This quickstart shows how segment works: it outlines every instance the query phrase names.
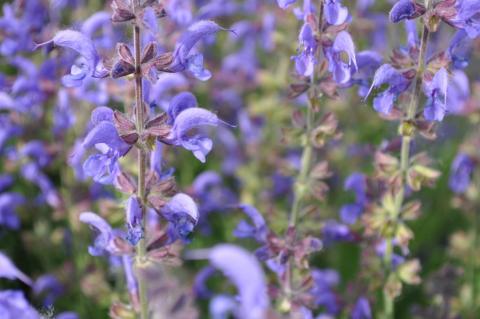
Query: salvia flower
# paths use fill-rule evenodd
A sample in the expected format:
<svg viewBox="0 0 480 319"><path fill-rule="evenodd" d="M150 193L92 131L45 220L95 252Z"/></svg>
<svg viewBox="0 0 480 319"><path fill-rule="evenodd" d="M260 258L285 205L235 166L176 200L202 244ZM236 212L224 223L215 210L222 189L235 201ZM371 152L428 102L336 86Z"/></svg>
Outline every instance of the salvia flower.
<svg viewBox="0 0 480 319"><path fill-rule="evenodd" d="M372 319L372 313L368 299L364 297L360 297L355 304L351 314L351 319Z"/></svg>
<svg viewBox="0 0 480 319"><path fill-rule="evenodd" d="M280 8L285 9L292 4L293 4L297 1L295 0L277 0L277 3Z"/></svg>
<svg viewBox="0 0 480 319"><path fill-rule="evenodd" d="M170 72L181 72L187 70L198 79L203 81L208 80L211 76L210 71L206 70L203 65L203 55L200 53L191 53L191 51L197 42L206 37L214 34L223 29L214 22L212 21L204 20L196 22L190 26L187 30L181 37L177 43L173 54L174 56L174 60L169 68Z"/></svg>
<svg viewBox="0 0 480 319"><path fill-rule="evenodd" d="M355 47L352 39L349 33L345 31L339 32L331 47L325 47L325 55L328 60L329 64L329 71L332 72L335 81L340 84L346 84L350 80L352 69L354 73L357 69L357 65L355 53Z"/></svg>
<svg viewBox="0 0 480 319"><path fill-rule="evenodd" d="M305 76L310 76L314 69L314 65L316 64L315 55L318 45L311 27L307 22L302 27L299 34L299 42L302 49L298 55L293 57L295 61L295 67L298 74Z"/></svg>
<svg viewBox="0 0 480 319"><path fill-rule="evenodd" d="M238 295L239 305L235 312L238 318L253 319L261 319L266 318L266 311L269 305L269 300L267 294L267 288L264 274L260 264L254 255L237 246L229 244L220 244L211 249L208 257L212 265L223 272L228 279L235 285L238 291Z"/></svg>
<svg viewBox="0 0 480 319"><path fill-rule="evenodd" d="M89 253L93 256L101 256L107 253L116 254L119 252L115 243L115 236L113 230L109 224L103 218L96 214L92 212L85 212L80 215L80 221L89 225L98 234L94 241L94 244L88 247Z"/></svg>
<svg viewBox="0 0 480 319"><path fill-rule="evenodd" d="M409 87L410 83L404 76L389 64L384 64L376 71L374 76L373 81L367 96L368 97L373 90L386 84L389 86L382 92L381 92L374 97L373 102L374 109L378 112L385 114L389 114L398 96L402 93Z"/></svg>
<svg viewBox="0 0 480 319"><path fill-rule="evenodd" d="M464 153L458 153L453 162L451 167L451 171L449 181L449 185L450 189L456 193L464 193L468 188L471 182L471 176L473 171L475 167L475 163L472 158L468 155Z"/></svg>
<svg viewBox="0 0 480 319"><path fill-rule="evenodd" d="M339 284L340 278L338 274L335 270L331 269L314 269L311 273L313 280L313 286L310 292L314 299L315 304L318 306L324 307L328 314L332 315L336 315L340 309L339 300L334 290L335 287Z"/></svg>
<svg viewBox="0 0 480 319"><path fill-rule="evenodd" d="M442 121L447 111L447 95L448 79L448 75L447 71L442 67L433 77L432 81L428 82L424 86L424 91L428 99L424 111L424 115L427 120L432 121Z"/></svg>
<svg viewBox="0 0 480 319"><path fill-rule="evenodd" d="M268 232L268 228L264 219L260 212L254 207L250 205L243 204L238 206L249 218L252 221L253 225L249 223L245 220L240 221L240 222L235 229L233 234L239 238L246 238L250 237L256 239L260 243L265 243L267 239Z"/></svg>
<svg viewBox="0 0 480 319"><path fill-rule="evenodd" d="M480 35L480 1L476 0L457 0L455 7L457 11L456 15L451 21L455 26L464 30L472 40Z"/></svg>
<svg viewBox="0 0 480 319"><path fill-rule="evenodd" d="M106 71L101 68L100 64L100 58L91 39L90 39L80 32L72 30L64 30L59 32L50 40L39 45L40 46L52 44L56 46L68 48L77 52L81 56L73 66L72 65L70 74L64 76L62 79L63 84L68 87L74 87L81 86L85 77L103 77L107 75Z"/></svg>
<svg viewBox="0 0 480 319"><path fill-rule="evenodd" d="M3 318L11 319L12 318L33 319L37 319L41 318L37 311L31 306L25 297L24 293L19 290L5 290L0 292L0 313Z"/></svg>
<svg viewBox="0 0 480 319"><path fill-rule="evenodd" d="M91 113L91 123L93 127L84 139L82 144L83 148L80 153L93 148L98 152L89 156L83 165L83 169L86 175L92 177L97 182L104 184L111 184L115 178L119 171L119 166L118 161L119 157L124 156L132 147L121 139L117 131L113 122L113 111L107 107L98 107Z"/></svg>
<svg viewBox="0 0 480 319"><path fill-rule="evenodd" d="M173 99L167 112L169 115L169 122L173 124L170 133L163 141L169 144L180 146L188 150L192 151L195 157L203 163L206 161L206 156L211 150L213 146L212 140L200 132L192 133L192 130L198 129L205 126L217 126L223 122L213 113L205 109L196 107L196 100L191 94L181 93L181 96Z"/></svg>
<svg viewBox="0 0 480 319"><path fill-rule="evenodd" d="M413 19L417 17L417 9L415 3L411 0L401 0L397 2L396 2L394 6L392 8L389 14L390 19L393 23L397 23L405 19Z"/></svg>
<svg viewBox="0 0 480 319"><path fill-rule="evenodd" d="M340 0L326 0L325 2L324 15L327 22L332 25L340 25L344 23L349 19L349 15L348 8L342 6L342 1Z"/></svg>
<svg viewBox="0 0 480 319"><path fill-rule="evenodd" d="M470 98L470 93L469 80L467 76L464 71L458 70L453 70L448 86L447 93L447 101L448 109L451 113L456 114L460 114L464 112L468 102Z"/></svg>
<svg viewBox="0 0 480 319"><path fill-rule="evenodd" d="M127 234L127 240L131 245L135 246L142 237L143 239L142 218L142 209L139 200L136 196L130 196L126 203L126 208Z"/></svg>
<svg viewBox="0 0 480 319"><path fill-rule="evenodd" d="M20 220L15 211L17 207L25 202L25 198L21 195L17 193L13 192L7 192L0 194L0 225L12 229L18 229L20 225Z"/></svg>
<svg viewBox="0 0 480 319"><path fill-rule="evenodd" d="M17 268L14 264L6 255L1 252L0 253L0 277L2 278L6 278L12 280L18 279L28 285L32 285L32 280L26 275Z"/></svg>
<svg viewBox="0 0 480 319"><path fill-rule="evenodd" d="M179 238L184 239L192 232L197 223L199 218L199 214L197 206L191 197L183 193L179 193L174 196L171 199L161 210L162 215L170 224L170 232L174 238L171 239Z"/></svg>
<svg viewBox="0 0 480 319"><path fill-rule="evenodd" d="M459 30L454 36L451 41L448 50L449 55L454 67L459 69L463 69L467 67L471 56L473 43L472 39L468 37L467 33L463 30Z"/></svg>

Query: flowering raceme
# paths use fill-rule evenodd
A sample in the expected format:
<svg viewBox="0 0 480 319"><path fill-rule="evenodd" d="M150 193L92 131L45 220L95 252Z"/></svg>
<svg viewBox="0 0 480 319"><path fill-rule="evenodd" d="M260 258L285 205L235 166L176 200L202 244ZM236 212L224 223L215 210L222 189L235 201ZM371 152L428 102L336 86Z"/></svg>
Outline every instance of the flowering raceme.
<svg viewBox="0 0 480 319"><path fill-rule="evenodd" d="M480 308L479 226L480 190L479 80L475 75L479 66L480 0L115 0L104 2L77 0L13 0L2 5L0 19L0 234L3 243L0 254L0 318L96 318L330 319L477 318Z"/></svg>

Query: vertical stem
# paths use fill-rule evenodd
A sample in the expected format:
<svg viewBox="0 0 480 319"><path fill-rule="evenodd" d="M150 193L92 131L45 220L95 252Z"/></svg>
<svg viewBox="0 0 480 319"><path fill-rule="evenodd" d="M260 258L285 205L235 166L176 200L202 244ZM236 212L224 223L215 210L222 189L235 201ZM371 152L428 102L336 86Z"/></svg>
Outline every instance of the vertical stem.
<svg viewBox="0 0 480 319"><path fill-rule="evenodd" d="M313 159L313 147L311 143L310 136L314 125L315 119L314 109L315 105L316 93L315 85L316 79L316 73L319 69L315 67L310 79L310 86L308 92L308 105L306 115L306 129L304 141L303 140L304 145L301 162L301 168L296 182L294 188L294 200L289 220L289 227L295 226L301 207L301 203L308 188L307 184L308 182L308 175L310 171ZM323 0L319 0L319 12L318 19L319 37L321 36L323 27L323 17L324 5ZM318 48L316 53L316 58L318 61L320 48ZM320 65L319 60L316 65ZM319 39L319 43L321 43L321 39Z"/></svg>
<svg viewBox="0 0 480 319"><path fill-rule="evenodd" d="M422 79L425 67L425 59L429 36L429 32L426 26L424 25L421 38L416 75L413 84L413 89L404 124L407 124L414 120L418 105L418 97L421 92ZM410 145L412 140L412 136L403 134L400 158L400 168L401 172L400 179L400 188L395 199L395 209L390 217L394 226L401 211L405 193L404 192L409 165ZM386 249L384 257L385 268L387 269L387 281L391 268L391 264L393 251L392 234L390 233L386 239ZM386 292L384 292L384 314L386 319L394 318L394 299ZM424 4L428 7L429 2L426 0Z"/></svg>
<svg viewBox="0 0 480 319"><path fill-rule="evenodd" d="M144 120L143 91L142 83L141 60L141 34L140 27L134 22L133 29L135 67L135 114L137 131L141 139L144 127ZM138 171L137 192L142 208L142 227L146 232L145 223L146 219L145 204L145 186L146 164L146 153L143 147L138 147ZM141 319L148 319L148 303L147 284L143 275L139 273L138 278ZM137 261L140 265L145 262L146 250L146 244L145 240L146 234L143 237L139 242L137 248ZM140 6L140 0L132 0L133 11L137 14L137 10Z"/></svg>

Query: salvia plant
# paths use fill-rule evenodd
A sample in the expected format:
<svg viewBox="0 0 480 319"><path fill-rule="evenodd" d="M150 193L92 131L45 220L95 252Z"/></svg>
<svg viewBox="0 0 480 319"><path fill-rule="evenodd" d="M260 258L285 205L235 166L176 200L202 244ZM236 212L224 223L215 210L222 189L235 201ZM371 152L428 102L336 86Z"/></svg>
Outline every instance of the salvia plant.
<svg viewBox="0 0 480 319"><path fill-rule="evenodd" d="M14 0L1 2L0 29L0 219L0 318L118 318L308 319L479 318L480 314L480 110L479 80L480 0L145 0Z"/></svg>

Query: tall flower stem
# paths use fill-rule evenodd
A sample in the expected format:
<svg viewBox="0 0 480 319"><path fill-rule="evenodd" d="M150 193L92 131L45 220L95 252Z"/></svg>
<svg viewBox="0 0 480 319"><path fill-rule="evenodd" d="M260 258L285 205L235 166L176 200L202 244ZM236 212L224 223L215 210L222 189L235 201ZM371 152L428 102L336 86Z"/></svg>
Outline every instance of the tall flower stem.
<svg viewBox="0 0 480 319"><path fill-rule="evenodd" d="M413 136L411 130L404 128L411 126L411 122L415 119L419 101L417 97L421 95L422 79L425 67L425 60L429 34L428 28L424 25L422 33L419 51L417 68L416 69L416 75L413 82L413 89L410 101L407 108L406 117L401 124L402 140L400 159L400 176L399 189L395 199L395 208L390 217L391 221L395 225L401 211L405 195L405 186L409 167L410 157L410 147ZM387 270L387 274L390 272L393 252L392 231L386 239L386 248L384 258L385 267ZM394 318L394 299L386 290L384 293L384 313L386 319ZM424 2L428 8L428 0Z"/></svg>
<svg viewBox="0 0 480 319"><path fill-rule="evenodd" d="M315 124L315 115L314 111L316 99L318 99L315 87L316 83L316 72L320 72L316 66L310 77L310 86L308 92L308 104L306 114L306 129L303 142L303 151L301 161L301 168L294 187L294 199L291 212L289 219L289 226L292 227L296 225L297 219L302 207L301 208L301 203L308 189L308 176L311 169L313 158L313 148L310 137ZM320 38L323 27L323 16L324 4L323 0L319 0L319 10L318 21L319 33L318 37ZM318 63L320 47L319 47L316 54L317 60L317 65L320 65L319 61Z"/></svg>
<svg viewBox="0 0 480 319"><path fill-rule="evenodd" d="M144 120L143 91L142 82L141 59L141 31L137 23L134 23L133 28L134 51L135 67L134 78L135 76L135 115L137 132L141 139L144 127ZM146 192L145 187L146 165L146 153L143 147L138 147L138 168L137 195L140 201L142 209L142 229L145 229L146 214L145 207L145 202ZM141 319L148 319L148 305L147 284L143 275L139 273L138 278ZM144 234L143 238L139 241L136 252L137 256L137 264L141 265L141 264L145 263L146 255L146 234ZM140 6L140 0L132 0L133 11L137 14L137 10Z"/></svg>

